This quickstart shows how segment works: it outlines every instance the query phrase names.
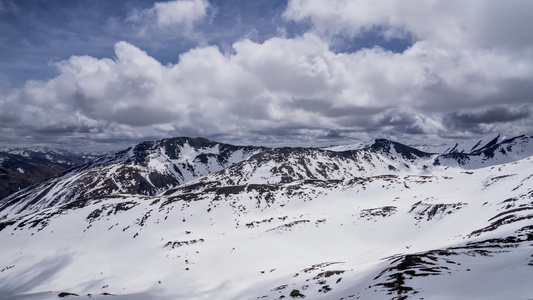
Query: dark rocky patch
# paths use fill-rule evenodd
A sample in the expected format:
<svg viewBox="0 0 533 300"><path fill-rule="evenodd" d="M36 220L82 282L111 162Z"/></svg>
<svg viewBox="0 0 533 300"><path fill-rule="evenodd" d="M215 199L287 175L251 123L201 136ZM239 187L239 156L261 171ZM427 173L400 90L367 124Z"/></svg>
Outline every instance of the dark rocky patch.
<svg viewBox="0 0 533 300"><path fill-rule="evenodd" d="M467 203L463 203L439 204L430 204L419 201L413 205L408 213L414 215L415 220L419 221L425 219L429 221L433 219L441 219L447 215L451 214L456 211L468 205Z"/></svg>
<svg viewBox="0 0 533 300"><path fill-rule="evenodd" d="M339 275L344 273L346 271L342 270L330 270L328 271L322 272L317 275L312 279L316 280L322 278L328 278L334 275Z"/></svg>
<svg viewBox="0 0 533 300"><path fill-rule="evenodd" d="M276 231L290 231L292 228L293 227L299 224L309 223L311 221L309 220L299 220L295 221L285 224L282 225L268 230L265 232Z"/></svg>
<svg viewBox="0 0 533 300"><path fill-rule="evenodd" d="M387 206L383 207L367 209L362 209L360 214L360 218L367 218L365 219L370 220L376 217L387 217L392 215L396 213L397 211L397 207L393 206Z"/></svg>
<svg viewBox="0 0 533 300"><path fill-rule="evenodd" d="M57 297L62 298L70 296L79 296L78 294L67 292L62 292L57 295L59 296Z"/></svg>
<svg viewBox="0 0 533 300"><path fill-rule="evenodd" d="M300 291L295 289L291 291L290 296L293 298L305 298L306 296L304 294L300 293Z"/></svg>
<svg viewBox="0 0 533 300"><path fill-rule="evenodd" d="M196 239L185 241L168 241L164 246L164 248L168 248L173 249L184 246L189 245L191 245L199 243L203 243L205 240L202 238L198 239Z"/></svg>

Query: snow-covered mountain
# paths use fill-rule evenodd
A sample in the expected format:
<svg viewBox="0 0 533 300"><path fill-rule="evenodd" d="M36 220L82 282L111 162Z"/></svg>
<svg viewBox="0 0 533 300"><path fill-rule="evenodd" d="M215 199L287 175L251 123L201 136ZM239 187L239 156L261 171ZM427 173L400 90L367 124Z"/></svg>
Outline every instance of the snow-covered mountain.
<svg viewBox="0 0 533 300"><path fill-rule="evenodd" d="M434 159L437 155L425 153L413 148L387 140L377 139L373 144L362 149L343 151L336 151L313 148L285 148L269 149L258 153L245 160L195 181L180 186L174 189L168 190L165 194L181 193L192 189L251 184L278 184L289 183L301 180L334 180L347 181L355 178L391 174L429 174Z"/></svg>
<svg viewBox="0 0 533 300"><path fill-rule="evenodd" d="M103 155L110 154L106 151L72 151L64 149L55 148L39 146L31 146L33 147L15 148L0 148L0 152L24 157L32 159L40 159L55 163L61 163L71 165L75 165L81 162L86 162Z"/></svg>
<svg viewBox="0 0 533 300"><path fill-rule="evenodd" d="M339 151L309 148L287 148L271 149L225 145L202 139L175 138L146 143L73 169L49 182L57 182L35 199L29 189L17 197L1 200L4 218L0 223L0 299L56 299L61 296L77 299L324 299L530 299L533 278L533 162L531 138L522 136L499 142L459 156L457 160L448 154L431 154L395 142L379 139L362 149ZM106 186L105 178L118 178L116 174L139 174L153 185L155 176L172 175L179 181L142 195L133 190L111 189L57 203L48 202L63 197L64 193L88 179L90 169L93 177L104 173L95 186ZM112 173L121 168L124 173Z"/></svg>
<svg viewBox="0 0 533 300"><path fill-rule="evenodd" d="M40 183L3 199L0 203L0 219L7 214L26 212L32 212L84 198L122 193L127 193L145 195L155 195L183 183L219 170L230 165L234 164L263 149L262 147L240 146L218 143L201 138L189 138L181 137L141 143L137 145L110 155L102 156L84 164L71 168L58 176Z"/></svg>
<svg viewBox="0 0 533 300"><path fill-rule="evenodd" d="M458 153L469 154L483 149L502 142L507 139L506 135L500 133L498 134L485 136L478 139L469 140L465 140L451 144L444 143L435 145L429 144L423 144L413 145L411 146L425 152L432 153L448 154L453 153Z"/></svg>
<svg viewBox="0 0 533 300"><path fill-rule="evenodd" d="M490 141L485 145L476 147L474 151L468 153L460 152L453 152L444 154L439 156L434 164L440 165L453 166L460 166L466 169L475 169L480 167L512 162L533 155L533 150L532 146L533 142L532 137L522 135L513 138L505 139L498 142L499 138L496 138Z"/></svg>

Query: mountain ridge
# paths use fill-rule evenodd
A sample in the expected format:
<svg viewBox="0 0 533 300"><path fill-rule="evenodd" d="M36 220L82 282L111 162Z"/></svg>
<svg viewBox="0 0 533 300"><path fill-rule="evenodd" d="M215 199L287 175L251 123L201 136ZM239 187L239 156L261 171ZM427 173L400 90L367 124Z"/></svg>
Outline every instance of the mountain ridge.
<svg viewBox="0 0 533 300"><path fill-rule="evenodd" d="M311 299L374 299L378 298L417 299L439 294L454 298L469 295L475 297L528 296L531 276L533 228L530 221L533 217L533 189L532 156L509 164L486 167L469 172L449 168L445 174L421 175L379 175L346 180L302 180L276 184L247 184L240 186L225 186L170 195L148 196L122 194L84 199L49 208L0 223L0 237L11 242L2 246L5 254L0 260L3 295L20 295L20 291L58 291L54 294L38 294L44 299L54 299L62 291L77 293L83 299L107 292L124 299L144 296L153 299L243 299L271 299L305 297ZM58 281L40 280L39 272L49 270ZM29 241L33 248L19 248ZM190 287L176 290L177 283ZM22 280L13 288L15 277ZM145 253L143 260L138 261L140 253ZM497 272L486 272L497 267Z"/></svg>
<svg viewBox="0 0 533 300"><path fill-rule="evenodd" d="M119 193L128 193L146 195L169 194L173 188L179 190L181 185L200 177L212 174L213 181L223 185L236 185L244 183L283 183L305 179L331 179L342 180L346 178L394 173L417 174L428 174L444 167L475 168L505 162L533 155L533 143L530 143L531 137L519 136L499 143L491 141L477 152L440 154L428 153L406 145L384 139L376 139L373 144L357 150L336 151L317 148L292 147L270 148L251 146L235 146L200 138L179 137L143 142L114 154L102 156L82 165L71 168L54 178L12 195L0 201L0 218L6 218L6 211L10 214L27 210L34 211L40 207L65 203L82 198ZM203 179L203 185L211 179Z"/></svg>
<svg viewBox="0 0 533 300"><path fill-rule="evenodd" d="M519 136L479 146L471 153L428 153L400 143L381 139L360 149L340 151L303 147L265 148L226 145L203 139L175 138L146 142L73 168L54 178L0 201L2 206L0 222L0 299L53 299L74 294L80 299L106 299L111 295L117 299L411 299L439 297L450 298L529 298L533 263L533 162L531 137ZM137 180L136 188L147 182L144 192L158 185L157 176L172 175L174 180L184 180L173 186L161 179L160 189L144 194L124 189L107 190L106 180L117 180L122 173L132 183L136 171L145 181ZM85 191L72 191L72 187L90 187Z"/></svg>

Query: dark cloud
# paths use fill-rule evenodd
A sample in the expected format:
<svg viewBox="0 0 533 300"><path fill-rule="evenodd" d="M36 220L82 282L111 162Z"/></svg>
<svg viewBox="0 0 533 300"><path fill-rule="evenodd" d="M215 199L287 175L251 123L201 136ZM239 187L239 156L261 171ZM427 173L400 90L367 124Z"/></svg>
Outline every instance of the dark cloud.
<svg viewBox="0 0 533 300"><path fill-rule="evenodd" d="M137 127L138 126L143 126L166 123L174 119L176 115L171 111L165 110L165 108L163 107L130 106L123 109L118 110L113 113L113 119L120 123L129 125Z"/></svg>
<svg viewBox="0 0 533 300"><path fill-rule="evenodd" d="M508 106L500 105L481 110L475 111L456 112L449 114L449 118L453 121L452 122L466 125L483 123L490 124L500 122L507 122L516 121L525 118L529 117L531 114L531 108L528 106Z"/></svg>
<svg viewBox="0 0 533 300"><path fill-rule="evenodd" d="M387 107L370 107L362 106L358 107L354 106L340 107L335 107L331 101L316 99L294 99L287 105L292 109L301 109L310 112L314 112L325 116L334 118L350 116L354 116L373 115L383 111Z"/></svg>
<svg viewBox="0 0 533 300"><path fill-rule="evenodd" d="M446 114L443 118L443 123L449 131L448 135L475 134L480 135L487 134L491 132L507 132L511 134L526 134L530 131L527 129L531 124L531 113L532 109L530 105L498 105L480 109L472 110L465 110Z"/></svg>
<svg viewBox="0 0 533 300"><path fill-rule="evenodd" d="M325 137L325 138L332 139L337 139L342 137L342 135L339 131L333 130L329 130Z"/></svg>

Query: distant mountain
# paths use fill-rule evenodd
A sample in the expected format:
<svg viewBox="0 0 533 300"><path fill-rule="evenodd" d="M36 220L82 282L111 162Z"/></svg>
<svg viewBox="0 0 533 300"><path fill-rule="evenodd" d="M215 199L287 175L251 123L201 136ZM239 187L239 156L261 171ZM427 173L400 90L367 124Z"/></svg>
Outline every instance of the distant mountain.
<svg viewBox="0 0 533 300"><path fill-rule="evenodd" d="M253 154L266 149L261 147L237 146L215 142L201 138L191 138L181 137L141 143L137 145L110 155L105 155L81 165L69 169L55 177L12 195L0 201L0 218L7 213L31 212L85 198L122 193L145 195L155 195L168 189L216 171L243 160Z"/></svg>
<svg viewBox="0 0 533 300"><path fill-rule="evenodd" d="M484 166L488 166L511 162L528 157L533 155L533 137L521 135L517 137L501 140L501 135L484 145L476 144L473 151L467 153L461 152L450 152L439 156L435 161L435 165L450 166L458 166L467 169L476 169Z"/></svg>
<svg viewBox="0 0 533 300"><path fill-rule="evenodd" d="M9 196L0 202L0 217L25 212L27 213L85 198L123 193L153 196L164 193L168 195L193 189L232 185L255 184L280 184L303 180L336 180L347 181L361 177L393 174L428 175L448 167L468 169L508 162L533 155L533 144L530 137L522 136L498 142L496 138L485 145L475 147L476 151L469 153L451 153L443 154L427 153L403 144L378 138L371 144L361 149L342 151L335 151L316 148L279 148L271 149L262 147L236 146L220 143L201 138L192 138L180 137L142 143L111 155L107 155L70 169L56 177ZM189 184L193 180L209 174L209 176Z"/></svg>
<svg viewBox="0 0 533 300"><path fill-rule="evenodd" d="M444 143L435 145L428 144L424 144L412 145L412 147L416 148L422 151L430 153L436 153L443 154L458 153L469 154L495 144L501 143L503 141L508 138L502 134L496 134L494 135L490 135L477 139L470 140L466 140L458 142L451 144Z"/></svg>
<svg viewBox="0 0 533 300"><path fill-rule="evenodd" d="M467 153L428 153L396 142L380 139L361 149L340 152L310 148L283 148L275 149L230 146L202 139L178 138L142 143L132 148L71 170L54 179L35 198L27 189L27 200L18 192L19 202L4 207L4 218L0 223L0 298L7 299L161 299L529 299L533 277L533 156L527 156L531 148L530 137L522 136L500 141ZM86 194L63 203L66 191ZM136 183L131 191L125 188L127 180ZM164 187L175 184L167 175L178 183L165 193ZM141 195L136 190L154 192ZM91 176L101 176L92 182Z"/></svg>
<svg viewBox="0 0 533 300"><path fill-rule="evenodd" d="M373 144L362 149L343 151L336 151L313 148L301 148L297 147L269 149L258 153L245 160L190 183L179 186L166 192L167 195L178 193L192 189L196 189L200 186L212 188L218 186L257 184L282 184L305 180L329 180L348 181L360 177L393 174L429 174L429 170L432 166L434 155L426 153L402 144L382 139L376 139Z"/></svg>
<svg viewBox="0 0 533 300"><path fill-rule="evenodd" d="M103 155L110 154L110 151L72 151L64 149L55 148L39 146L31 146L33 147L14 148L10 148L6 147L0 148L0 152L15 155L19 155L28 158L42 158L52 162L61 163L68 163L73 159L71 158L76 158L76 161L81 160L80 159L86 162L93 159Z"/></svg>
<svg viewBox="0 0 533 300"><path fill-rule="evenodd" d="M86 162L83 157L67 151L62 151L43 148L35 149L26 148L24 149L3 149L0 153L0 199L40 181L51 178L71 167Z"/></svg>

